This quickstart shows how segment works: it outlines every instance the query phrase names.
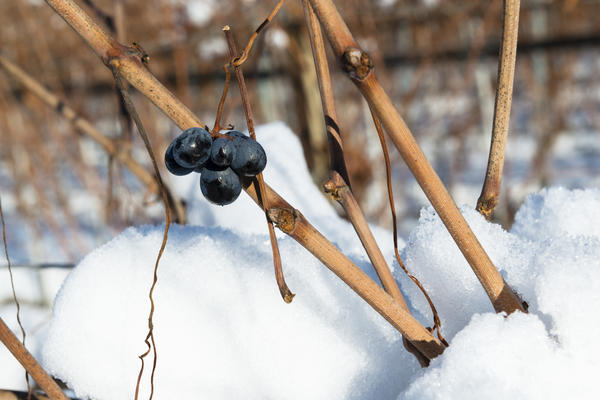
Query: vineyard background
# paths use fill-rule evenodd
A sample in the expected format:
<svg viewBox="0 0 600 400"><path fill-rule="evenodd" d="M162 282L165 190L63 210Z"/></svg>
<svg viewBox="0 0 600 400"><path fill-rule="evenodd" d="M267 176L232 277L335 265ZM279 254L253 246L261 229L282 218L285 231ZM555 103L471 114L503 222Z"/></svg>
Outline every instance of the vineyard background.
<svg viewBox="0 0 600 400"><path fill-rule="evenodd" d="M339 5L362 46L374 56L378 74L444 182L459 203L474 204L484 175L491 124L501 22L501 0L483 4L477 1L379 2L339 1ZM496 214L506 228L525 194L548 184L556 183L574 187L592 184L598 174L600 87L597 78L600 71L600 17L598 1L523 1L521 13L514 99L503 194ZM159 207L143 203L143 188L124 170L114 169L109 182L108 159L90 139L77 135L75 128L5 74L0 74L2 197L9 212L19 214L19 225L26 224L28 232L8 238L36 261L75 261L109 235L131 224L159 220ZM226 46L220 28L228 22L242 38L250 34L271 5L266 2L158 1L124 1L126 42L137 41L151 57L150 69L205 121L213 121L224 78L221 67L226 60ZM11 0L0 4L0 39L4 56L28 72L94 124L102 132L114 138L121 134L118 105L110 72L83 45L75 33L41 1ZM315 182L321 184L327 173L327 155L319 97L299 2L289 2L281 16L259 41L246 69L258 123L284 120L301 139ZM369 219L384 226L390 225L386 202L383 165L368 110L352 84L333 71L337 100L344 117L341 123L354 190ZM426 201L395 150L392 155L400 224L407 233ZM152 105L139 100L138 107L154 141L156 151L160 154L178 130ZM29 251L25 240L53 235L63 255L43 250ZM239 127L245 126L240 102L235 97L226 111L226 122ZM94 2L101 13L112 14L114 5L111 0ZM136 142L133 156L146 166L148 162Z"/></svg>
<svg viewBox="0 0 600 400"><path fill-rule="evenodd" d="M18 294L24 298L26 325L34 331L44 327L55 292L74 263L130 225L163 222L162 205L132 174L105 154L103 149L0 69L0 191L7 224L8 248L17 270ZM474 207L483 181L491 131L501 24L502 1L447 1L341 0L336 3L362 47L372 55L379 78L457 203ZM597 187L600 183L600 26L600 0L522 1L513 103L502 194L494 218L508 230L526 195L553 184L573 188ZM227 47L220 28L229 23L242 44L273 7L271 2L251 0L227 1L201 0L97 0L78 2L99 21L123 6L124 24L119 30L122 43L138 42L150 56L149 69L206 123L213 122L224 79L222 66L227 60ZM69 26L41 0L11 0L0 2L0 55L15 63L111 138L121 140L122 148L150 171L150 163L134 130L123 130L112 75ZM260 38L244 67L257 123L283 121L298 135L314 182L320 187L328 175L328 156L319 94L300 3L289 0L272 25ZM371 223L389 228L391 224L386 195L384 164L367 105L351 83L336 70L332 70L341 129L354 192ZM397 152L390 145L400 234L405 237L415 226L420 210L428 202ZM158 155L180 131L158 109L134 92L133 97ZM246 125L238 96L230 96L223 121L242 129ZM10 320L15 312L10 292L2 290L0 314Z"/></svg>

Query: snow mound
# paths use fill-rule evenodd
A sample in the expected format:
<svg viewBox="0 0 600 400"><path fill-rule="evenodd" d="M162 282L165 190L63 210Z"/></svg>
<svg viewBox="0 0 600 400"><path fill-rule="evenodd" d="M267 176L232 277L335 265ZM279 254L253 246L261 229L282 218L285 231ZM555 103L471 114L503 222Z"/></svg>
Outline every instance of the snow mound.
<svg viewBox="0 0 600 400"><path fill-rule="evenodd" d="M538 242L544 239L551 239L555 238L561 240L566 236L592 236L600 238L600 224L593 221L600 221L600 209L598 205L600 201L600 189L570 190L560 187L544 189L537 194L530 195L523 206L516 215L512 231L522 238Z"/></svg>
<svg viewBox="0 0 600 400"><path fill-rule="evenodd" d="M172 226L160 267L158 285L156 289L155 335L158 351L158 368L156 372L156 398L278 398L293 399L380 398L383 392L388 397L401 389L402 381L395 378L406 370L414 372L418 367L402 348L400 336L328 270L290 239L280 240L287 282L297 295L292 304L286 305L281 299L273 276L269 243L266 236L237 234L218 228L195 228ZM85 258L66 280L55 302L47 340L43 352L43 362L50 372L62 378L82 397L88 396L100 399L132 399L140 361L136 357L146 350L142 340L146 333L148 305L147 294L155 258L163 235L159 226L129 229ZM144 385L144 397L148 394L148 385Z"/></svg>
<svg viewBox="0 0 600 400"><path fill-rule="evenodd" d="M600 392L594 376L600 367L600 349L590 344L590 333L600 331L600 242L597 226L591 222L600 204L600 192L594 189L569 191L563 188L550 188L530 196L518 212L513 229L508 233L486 222L473 211L464 209L463 213L509 284L528 300L530 314L515 313L507 318L491 313L491 304L486 301L474 275L466 272L466 264L458 256L448 235L430 209L423 212L419 226L412 234L405 249L408 267L422 274L422 281L429 290L445 325L444 332L452 339L450 347L401 394L398 399L530 399L599 398ZM420 298L412 304L426 314L426 304ZM415 289L406 288L411 294Z"/></svg>
<svg viewBox="0 0 600 400"><path fill-rule="evenodd" d="M465 206L461 211L507 282L530 304L530 314L496 315L478 281L432 208L425 208L402 253L408 269L421 280L437 306L450 347L425 370L403 348L400 335L388 323L305 250L288 237L281 235L280 246L287 282L297 296L289 306L281 300L274 278L270 249L263 213L245 195L228 208L210 205L200 196L196 177L175 179L177 193L187 198L194 227L172 226L161 263L156 291L155 333L158 355L155 398L342 399L513 399L599 398L600 392L592 375L600 366L600 348L589 344L588 333L600 330L600 240L597 227L591 222L600 206L599 191L551 188L529 197L517 215L514 229L508 233ZM129 229L88 255L70 274L57 296L42 353L43 365L73 388L78 396L113 400L132 399L147 327L148 297L154 263L162 238L162 228L147 226ZM265 172L267 181L305 215L363 269L376 279L351 226L340 218L309 177L297 139L284 124L270 124L259 129L258 136L270 159ZM424 297L396 267L396 276L416 317L429 326L432 317ZM387 259L393 261L390 232L374 229ZM141 398L148 397L151 358L147 358Z"/></svg>
<svg viewBox="0 0 600 400"><path fill-rule="evenodd" d="M285 235L280 235L280 246L287 283L297 295L292 304L283 304L275 281L264 213L244 193L234 204L224 207L210 205L200 194L197 174L173 179L178 194L188 200L190 222L201 227L172 226L159 271L159 281L156 291L155 335L159 357L156 375L156 398L286 398L337 399L394 398L419 366L402 347L400 335L353 292L306 251ZM162 237L162 227L129 228L113 240L89 254L71 273L57 297L42 356L45 366L71 386L79 396L103 399L132 399L139 366L138 355L146 350L143 340L147 330L148 294L154 263ZM257 136L267 153L266 181L369 274L376 279L365 253L350 224L341 219L310 178L298 138L283 123L273 123L257 128ZM390 264L393 256L391 232L375 227L373 232ZM148 383L149 359L143 382ZM143 389L144 397L148 392L147 384Z"/></svg>
<svg viewBox="0 0 600 400"><path fill-rule="evenodd" d="M433 208L427 207L422 210L418 226L411 232L402 256L408 270L417 277L425 286L434 303L442 321L444 334L451 338L468 323L473 313L493 312L493 307L480 283ZM498 225L489 223L472 208L464 207L461 210L467 221L495 265L506 277L519 274L528 266L526 249L517 237L505 231ZM412 305L431 321L432 317L428 303L417 287L407 278L403 276L400 281L402 291L407 294L410 299L414 299Z"/></svg>

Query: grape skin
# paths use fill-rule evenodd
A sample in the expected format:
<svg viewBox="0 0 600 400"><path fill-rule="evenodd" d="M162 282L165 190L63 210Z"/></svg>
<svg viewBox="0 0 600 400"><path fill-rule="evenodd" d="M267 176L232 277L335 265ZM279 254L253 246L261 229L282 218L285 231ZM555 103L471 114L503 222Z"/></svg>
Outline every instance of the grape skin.
<svg viewBox="0 0 600 400"><path fill-rule="evenodd" d="M190 128L177 137L174 142L173 155L175 160L180 166L193 169L198 168L207 161L210 156L210 151L212 144L212 139L208 131L200 128Z"/></svg>
<svg viewBox="0 0 600 400"><path fill-rule="evenodd" d="M213 203L223 206L231 203L237 199L242 189L241 181L249 177L253 177L262 172L266 164L266 153L260 144L239 131L232 131L227 133L232 139L220 136L213 140L209 132L201 128L190 128L177 137L169 146L165 153L165 165L172 174L180 176L188 174L193 171L201 173L200 186L205 199Z"/></svg>
<svg viewBox="0 0 600 400"><path fill-rule="evenodd" d="M229 166L235 156L236 148L232 140L227 138L221 137L215 139L212 144L210 158L211 161L216 165L224 167Z"/></svg>
<svg viewBox="0 0 600 400"><path fill-rule="evenodd" d="M240 180L237 174L229 167L224 168L215 165L209 161L203 169L201 173L200 184L201 190L206 199L221 206L229 204L236 200L240 193L242 188Z"/></svg>
<svg viewBox="0 0 600 400"><path fill-rule="evenodd" d="M231 166L239 175L252 177L255 176L263 171L266 165L267 160L265 151L258 142L236 131L233 131L228 134L235 137L234 138L233 142L236 149L235 155L231 163Z"/></svg>
<svg viewBox="0 0 600 400"><path fill-rule="evenodd" d="M165 153L164 159L165 165L169 172L177 176L183 176L190 173L195 170L193 169L183 167L176 162L173 156L173 151L174 143L171 143Z"/></svg>

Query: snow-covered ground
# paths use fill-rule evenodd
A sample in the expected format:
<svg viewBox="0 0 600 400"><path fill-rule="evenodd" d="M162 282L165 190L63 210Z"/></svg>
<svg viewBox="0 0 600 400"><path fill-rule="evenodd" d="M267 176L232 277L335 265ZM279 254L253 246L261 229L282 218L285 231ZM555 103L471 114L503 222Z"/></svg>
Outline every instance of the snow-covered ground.
<svg viewBox="0 0 600 400"><path fill-rule="evenodd" d="M495 315L485 293L433 210L425 207L401 250L408 269L422 281L437 306L450 347L425 370L404 350L398 333L334 275L289 237L279 235L286 282L297 295L289 306L281 301L275 282L264 215L245 195L229 207L207 205L200 195L196 177L177 178L175 189L189 201L191 226L172 226L159 271L154 324L158 356L155 398L407 399L528 399L599 398L600 391L594 380L600 364L600 350L586 336L600 330L600 229L593 223L599 220L600 190L570 190L554 187L530 195L517 214L510 232L486 221L470 207L463 207L462 212L508 283L530 304L530 314ZM15 277L19 296L29 305L22 310L32 349L48 369L74 389L78 396L99 399L132 399L144 345L149 307L147 295L162 234L162 226L131 227L87 255L66 278L57 296L50 319L42 304L51 300L65 270L48 270L49 278L38 279L37 272L18 269ZM375 280L366 256L348 223L339 217L310 180L297 138L283 124L269 124L257 132L269 158L265 179ZM376 236L415 315L427 326L431 319L425 299L393 262L390 232L375 227ZM22 372L6 353L0 353L0 388L24 388ZM10 294L5 278L0 279L3 304L7 304ZM147 398L149 369L147 360L142 398ZM0 311L3 318L14 316L14 308L5 305ZM43 292L34 285L44 283Z"/></svg>

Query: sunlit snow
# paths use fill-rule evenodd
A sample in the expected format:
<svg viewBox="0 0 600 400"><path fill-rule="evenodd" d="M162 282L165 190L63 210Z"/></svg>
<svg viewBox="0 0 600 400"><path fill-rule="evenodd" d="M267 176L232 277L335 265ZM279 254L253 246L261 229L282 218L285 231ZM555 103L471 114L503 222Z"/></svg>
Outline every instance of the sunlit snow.
<svg viewBox="0 0 600 400"><path fill-rule="evenodd" d="M600 329L600 233L596 223L600 207L600 191L550 188L530 196L518 212L511 232L486 221L468 206L460 209L505 279L528 302L530 314L496 315L482 288L432 208L423 208L419 222L406 240L401 253L410 271L419 277L437 306L450 347L425 370L402 347L400 334L310 254L285 235L279 235L283 264L288 285L297 295L292 304L283 303L276 287L264 214L245 194L232 206L221 207L210 205L200 197L197 176L176 178L175 189L188 200L191 226L172 226L160 269L156 293L155 333L158 355L155 398L266 399L536 399L599 398L600 391L594 380L600 365L600 350L590 342ZM143 226L130 228L86 256L67 278L57 295L50 322L31 338L45 366L83 397L115 400L132 398L139 366L138 355L144 352L149 304L147 296L155 260L162 237L162 226ZM266 180L373 278L377 279L350 225L338 216L308 175L298 140L284 124L274 123L260 128L257 134L268 155ZM374 227L375 234L416 317L429 326L431 317L426 301L393 261L390 232ZM147 358L141 398L147 398L150 358ZM22 285L22 297L35 299L35 288ZM42 320L34 316L28 317L30 327Z"/></svg>

